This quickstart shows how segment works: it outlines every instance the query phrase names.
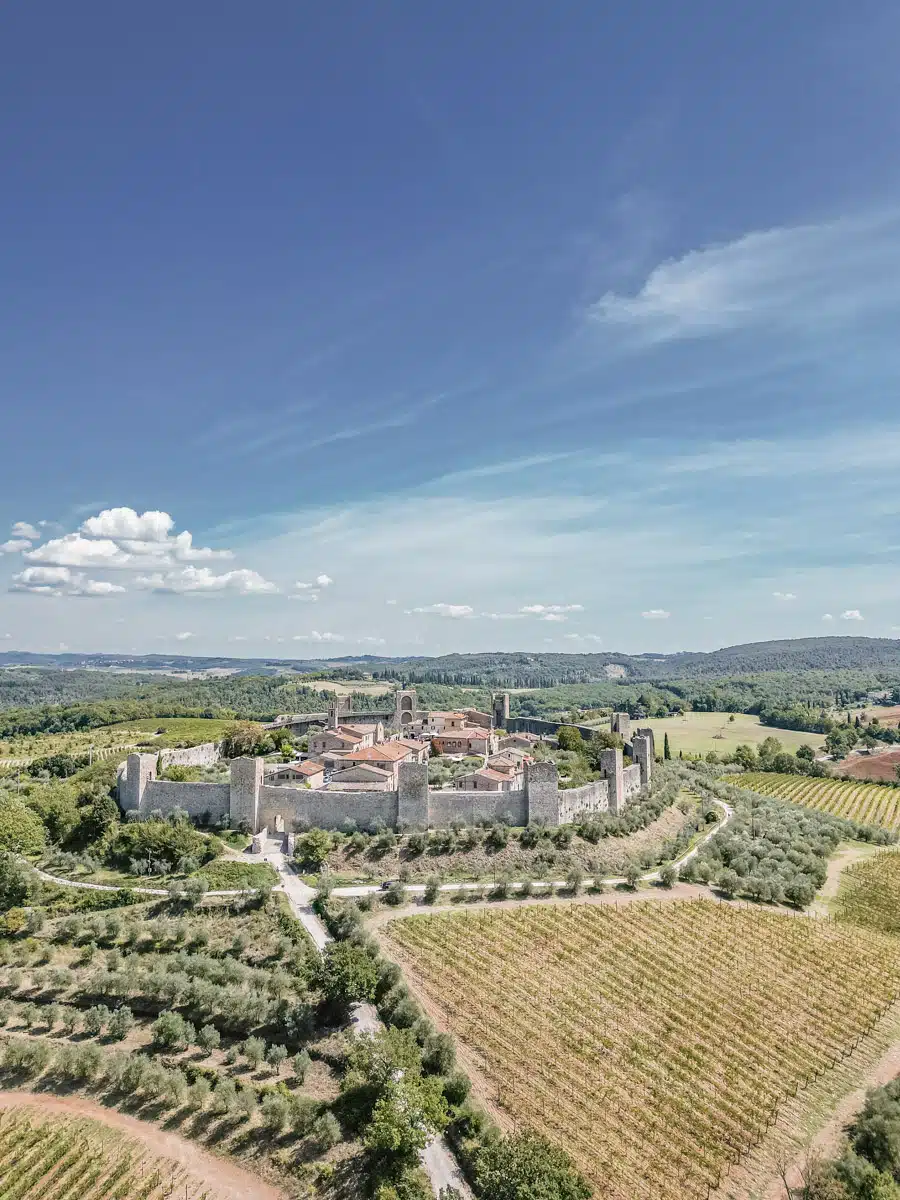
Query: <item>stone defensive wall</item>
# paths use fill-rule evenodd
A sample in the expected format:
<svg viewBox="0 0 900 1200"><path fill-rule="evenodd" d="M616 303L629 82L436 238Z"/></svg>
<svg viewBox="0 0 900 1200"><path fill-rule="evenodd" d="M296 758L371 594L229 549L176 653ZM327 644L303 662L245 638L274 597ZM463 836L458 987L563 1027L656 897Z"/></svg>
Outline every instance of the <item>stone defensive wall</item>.
<svg viewBox="0 0 900 1200"><path fill-rule="evenodd" d="M508 733L526 733L553 738L557 736L560 727L564 724L569 728L577 729L585 741L590 741L597 732L597 729L579 725L573 725L567 722L550 721L538 718L528 717L509 717L506 721L504 727Z"/></svg>
<svg viewBox="0 0 900 1200"><path fill-rule="evenodd" d="M239 758L230 762L230 784L180 783L157 779L158 755L131 753L119 776L119 799L124 812L147 815L158 810L164 814L179 809L214 822L222 820L255 833L266 828L290 833L309 826L339 830L352 821L360 828L371 828L380 824L391 827L445 827L455 821L470 825L482 821L508 820L519 826L534 822L552 826L567 822L580 813L621 812L631 799L650 785L653 758L650 738L634 736L632 748L636 762L625 769L621 749L604 750L600 758L604 778L579 789L560 790L557 766L548 762L526 762L523 789L503 792L469 792L429 788L426 763L400 763L397 791L356 790L347 792L265 785L263 758Z"/></svg>

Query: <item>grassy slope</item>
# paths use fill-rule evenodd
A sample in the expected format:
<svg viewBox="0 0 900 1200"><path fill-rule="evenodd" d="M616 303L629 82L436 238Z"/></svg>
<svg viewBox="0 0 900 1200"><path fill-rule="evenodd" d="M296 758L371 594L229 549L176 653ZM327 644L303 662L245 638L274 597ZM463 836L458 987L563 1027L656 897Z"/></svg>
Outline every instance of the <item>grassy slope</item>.
<svg viewBox="0 0 900 1200"><path fill-rule="evenodd" d="M738 744L758 745L767 737L776 737L788 751L794 751L801 745L820 746L823 735L774 728L761 725L757 716L744 714L734 714L735 720L730 722L728 713L688 712L681 717L641 720L636 724L653 729L657 745L657 751L661 753L664 736L668 732L672 754L676 757L680 751L705 754L712 750L720 754L734 750ZM605 721L597 726L603 727Z"/></svg>

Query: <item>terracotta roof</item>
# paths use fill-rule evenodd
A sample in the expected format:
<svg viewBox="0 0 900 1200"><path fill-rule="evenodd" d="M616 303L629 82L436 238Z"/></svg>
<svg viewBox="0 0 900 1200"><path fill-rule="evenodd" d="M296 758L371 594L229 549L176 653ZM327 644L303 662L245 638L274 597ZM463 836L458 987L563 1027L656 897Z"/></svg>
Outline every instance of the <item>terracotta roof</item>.
<svg viewBox="0 0 900 1200"><path fill-rule="evenodd" d="M474 776L486 778L504 782L508 781L508 774L486 767L473 772Z"/></svg>
<svg viewBox="0 0 900 1200"><path fill-rule="evenodd" d="M341 723L335 732L348 732L352 735L363 736L374 733L375 725L366 727Z"/></svg>
<svg viewBox="0 0 900 1200"><path fill-rule="evenodd" d="M415 750L421 750L427 747L427 742L418 741L407 739L398 738L390 740L397 741L397 744L405 746Z"/></svg>
<svg viewBox="0 0 900 1200"><path fill-rule="evenodd" d="M408 756L411 746L402 744L397 741L389 741L377 745L350 751L342 755L345 761L396 762Z"/></svg>

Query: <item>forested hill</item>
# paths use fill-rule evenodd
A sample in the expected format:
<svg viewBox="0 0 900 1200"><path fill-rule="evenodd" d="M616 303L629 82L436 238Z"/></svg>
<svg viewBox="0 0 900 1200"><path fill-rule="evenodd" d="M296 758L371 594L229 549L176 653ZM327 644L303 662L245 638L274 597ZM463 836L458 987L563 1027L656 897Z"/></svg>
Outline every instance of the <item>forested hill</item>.
<svg viewBox="0 0 900 1200"><path fill-rule="evenodd" d="M707 652L629 655L615 652L583 654L485 652L405 659L370 656L324 660L202 658L190 656L117 656L98 654L41 655L11 652L0 653L0 666L28 666L80 672L86 669L102 678L93 694L120 695L134 688L135 676L112 673L138 670L158 679L173 671L189 672L230 671L243 675L315 674L350 679L366 674L390 680L492 687L543 687L569 683L588 683L620 678L631 682L721 678L726 676L781 672L852 670L900 672L900 639L853 637L820 637L750 643Z"/></svg>

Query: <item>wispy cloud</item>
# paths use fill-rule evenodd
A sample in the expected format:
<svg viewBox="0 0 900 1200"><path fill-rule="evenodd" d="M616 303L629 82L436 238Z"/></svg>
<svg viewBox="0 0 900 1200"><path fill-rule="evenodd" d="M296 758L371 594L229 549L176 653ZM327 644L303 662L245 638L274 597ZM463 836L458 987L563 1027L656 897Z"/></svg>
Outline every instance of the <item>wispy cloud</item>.
<svg viewBox="0 0 900 1200"><path fill-rule="evenodd" d="M841 612L841 619L847 621L862 621L865 619L859 609L849 609Z"/></svg>
<svg viewBox="0 0 900 1200"><path fill-rule="evenodd" d="M647 620L666 620L671 616L670 612L662 609L652 609L643 611L640 615Z"/></svg>
<svg viewBox="0 0 900 1200"><path fill-rule="evenodd" d="M596 327L628 328L645 344L718 335L749 327L775 327L804 332L816 321L820 327L862 318L869 309L883 305L887 296L900 301L897 268L900 263L900 213L889 211L859 217L752 232L730 242L695 250L657 266L633 295L609 292L589 308L586 321Z"/></svg>
<svg viewBox="0 0 900 1200"><path fill-rule="evenodd" d="M772 594L775 599L782 601L793 601L797 599L796 594L790 592L774 591Z"/></svg>
<svg viewBox="0 0 900 1200"><path fill-rule="evenodd" d="M442 602L431 604L406 610L407 614L430 614L448 618L468 618L474 616L474 608L469 605L453 604Z"/></svg>

